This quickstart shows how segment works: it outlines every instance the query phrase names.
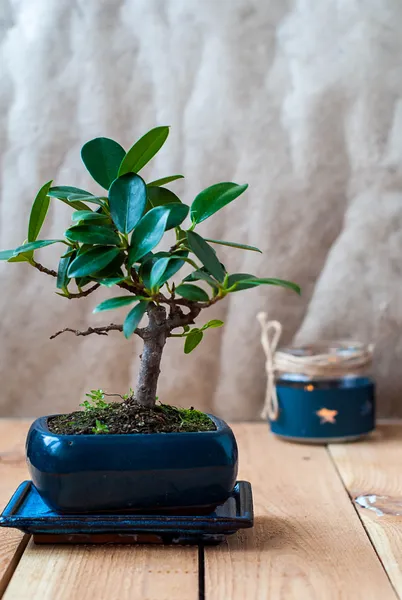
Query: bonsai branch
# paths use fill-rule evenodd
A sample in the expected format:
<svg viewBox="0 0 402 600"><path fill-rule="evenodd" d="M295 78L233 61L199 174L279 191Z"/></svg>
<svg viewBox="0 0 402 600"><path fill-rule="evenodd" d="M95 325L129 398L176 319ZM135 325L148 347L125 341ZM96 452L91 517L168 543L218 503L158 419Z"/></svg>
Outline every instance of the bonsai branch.
<svg viewBox="0 0 402 600"><path fill-rule="evenodd" d="M66 293L65 297L69 299L75 299L85 297L89 295L101 286L98 282L91 287L84 291L81 291L77 293L70 293L69 291L68 296Z"/></svg>
<svg viewBox="0 0 402 600"><path fill-rule="evenodd" d="M56 278L57 276L57 272L53 270L47 268L42 265L34 260L33 258L30 262L31 265L41 272L47 274Z"/></svg>
<svg viewBox="0 0 402 600"><path fill-rule="evenodd" d="M75 330L71 328L65 328L57 332L50 337L50 339L53 339L65 332L69 332L73 333L77 336L87 336L92 334L103 335L108 335L109 331L118 331L122 332L124 327L120 324L111 324L107 326L97 327L90 327L86 330L82 331L78 330ZM141 330L136 330L135 334L140 331Z"/></svg>

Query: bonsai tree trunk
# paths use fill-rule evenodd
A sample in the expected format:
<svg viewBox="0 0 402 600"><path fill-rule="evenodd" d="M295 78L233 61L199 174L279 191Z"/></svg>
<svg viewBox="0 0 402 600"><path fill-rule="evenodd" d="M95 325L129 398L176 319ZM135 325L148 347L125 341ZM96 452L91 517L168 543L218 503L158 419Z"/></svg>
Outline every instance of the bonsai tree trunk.
<svg viewBox="0 0 402 600"><path fill-rule="evenodd" d="M147 407L155 406L156 398L157 385L160 372L160 366L162 355L168 332L167 328L166 309L162 306L151 303L147 311L149 322L143 337L144 343L139 373L134 397L136 402Z"/></svg>

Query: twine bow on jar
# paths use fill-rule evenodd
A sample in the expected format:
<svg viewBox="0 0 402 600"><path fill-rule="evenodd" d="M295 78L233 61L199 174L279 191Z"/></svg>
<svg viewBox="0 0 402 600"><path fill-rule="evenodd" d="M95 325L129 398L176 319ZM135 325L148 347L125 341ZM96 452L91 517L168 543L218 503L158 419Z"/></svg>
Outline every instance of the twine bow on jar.
<svg viewBox="0 0 402 600"><path fill-rule="evenodd" d="M300 375L310 379L332 379L341 378L350 375L364 375L372 362L374 345L355 341L345 341L323 342L306 346L290 348L279 351L277 349L282 332L282 325L277 321L269 321L265 312L259 312L257 318L261 327L261 341L266 357L267 386L264 406L261 414L262 418L268 418L272 421L277 421L279 414L279 407L275 381L277 375L287 373Z"/></svg>

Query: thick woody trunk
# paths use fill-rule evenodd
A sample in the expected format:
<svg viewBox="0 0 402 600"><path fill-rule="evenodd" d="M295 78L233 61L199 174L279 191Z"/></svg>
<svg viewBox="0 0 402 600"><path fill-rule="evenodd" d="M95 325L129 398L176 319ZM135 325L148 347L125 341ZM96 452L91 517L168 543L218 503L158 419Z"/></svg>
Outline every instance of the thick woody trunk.
<svg viewBox="0 0 402 600"><path fill-rule="evenodd" d="M142 405L150 407L155 406L158 379L160 372L160 365L163 351L167 336L166 321L166 311L164 307L150 304L148 311L149 322L146 335L144 337L144 345L141 358L141 363L134 397L136 402Z"/></svg>

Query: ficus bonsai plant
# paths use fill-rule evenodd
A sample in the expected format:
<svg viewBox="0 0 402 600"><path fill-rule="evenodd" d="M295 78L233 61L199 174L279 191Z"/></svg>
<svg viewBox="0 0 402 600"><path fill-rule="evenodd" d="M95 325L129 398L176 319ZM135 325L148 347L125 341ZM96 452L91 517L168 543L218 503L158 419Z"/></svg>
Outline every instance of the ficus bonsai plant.
<svg viewBox="0 0 402 600"><path fill-rule="evenodd" d="M166 186L183 175L172 175L147 183L140 174L143 168L163 146L169 134L169 127L156 127L147 133L126 152L117 142L107 138L96 138L83 145L81 156L85 166L93 178L105 191L97 194L72 186L53 186L51 181L44 184L34 200L29 220L27 240L15 249L2 251L0 259L12 262L24 262L55 279L58 295L71 300L84 298L106 287L116 289L116 295L99 303L93 312L104 312L123 307L128 310L123 323L93 327L80 331L68 327L53 334L52 339L65 332L73 332L76 336L105 335L112 331L122 332L126 338L136 335L142 339L143 347L137 384L119 403L106 402L102 391L92 392L84 405L84 411L46 419L40 432L31 430L28 446L28 453L35 483L51 503L61 510L80 509L81 503L66 501L64 507L46 492L43 473L47 469L34 464L29 452L45 432L66 440L72 434L81 434L83 438L102 440L116 438L104 434L160 431L177 432L171 439L196 431L209 435L224 429L227 435L232 435L229 428L220 420L192 410L182 410L156 405L158 380L162 356L166 341L173 337L183 337L185 354L192 352L201 341L207 329L223 326L222 322L214 319L197 325L196 321L204 310L224 299L226 295L263 285L277 285L299 292L297 284L280 279L260 278L248 273L229 273L218 257L216 249L221 245L259 253L258 248L234 242L204 238L196 231L198 225L218 212L245 192L248 186L228 182L218 183L202 190L188 206ZM60 238L47 240L38 239L50 205L53 201L66 203L72 210L72 223ZM36 260L34 251L55 244L60 244L61 254L57 270L50 269ZM155 504L155 498L149 501L143 496L140 502L134 499L120 504L134 506ZM120 502L116 498L100 504L93 500L91 507L115 506ZM231 480L226 487L233 485L233 469L237 459L233 450ZM200 502L208 505L221 498L217 497ZM163 251L156 248L167 239ZM179 276L185 266L189 275ZM88 415L87 419L79 418L80 412ZM177 497L169 500L168 504L177 503ZM141 321L146 315L147 323L141 327ZM73 497L67 493L64 499Z"/></svg>

